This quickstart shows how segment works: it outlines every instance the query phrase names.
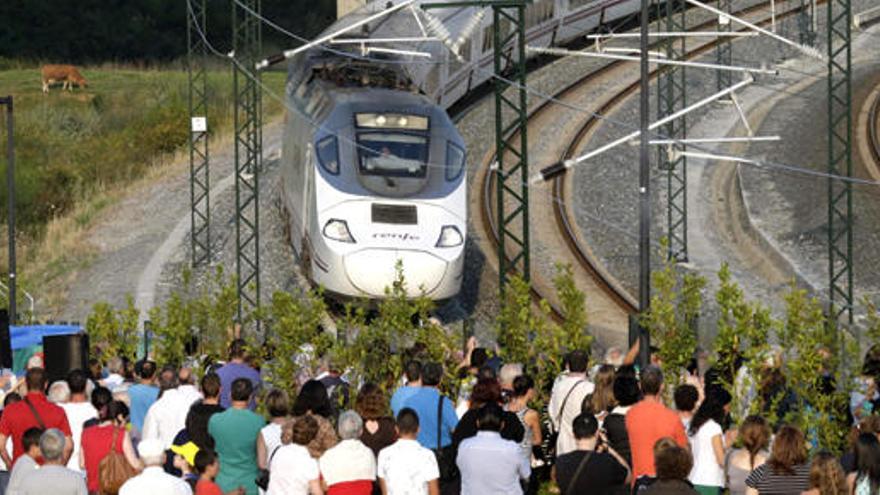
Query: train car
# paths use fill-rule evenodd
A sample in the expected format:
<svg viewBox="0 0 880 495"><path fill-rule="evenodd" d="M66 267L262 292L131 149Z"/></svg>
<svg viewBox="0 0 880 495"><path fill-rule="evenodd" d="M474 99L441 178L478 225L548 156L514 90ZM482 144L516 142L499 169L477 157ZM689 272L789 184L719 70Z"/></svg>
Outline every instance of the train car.
<svg viewBox="0 0 880 495"><path fill-rule="evenodd" d="M395 66L364 62L315 50L308 52L293 63L286 90L289 105L296 109L296 115L288 115L283 137L282 170L282 198L289 222L290 238L306 276L332 296L382 298L394 281L398 263L402 266L410 296L421 294L436 300L446 300L459 293L462 280L467 213L464 142L443 108L415 90Z"/></svg>
<svg viewBox="0 0 880 495"><path fill-rule="evenodd" d="M323 45L303 52L290 61L286 97L296 116L288 112L283 141L282 202L289 221L290 238L306 277L334 296L382 298L386 287L393 283L398 262L402 265L410 296L422 293L437 301L453 297L460 291L466 236L466 156L465 145L445 111L493 76L494 29L491 15L484 15L455 55L426 26L436 19L455 37L475 21L477 8L455 8L421 11L417 2ZM525 10L527 44L542 47L567 44L598 27L619 21L639 11L639 0L534 0ZM402 0L377 0L340 19L324 32L333 33L397 4ZM503 23L497 27L507 34L511 24Z"/></svg>

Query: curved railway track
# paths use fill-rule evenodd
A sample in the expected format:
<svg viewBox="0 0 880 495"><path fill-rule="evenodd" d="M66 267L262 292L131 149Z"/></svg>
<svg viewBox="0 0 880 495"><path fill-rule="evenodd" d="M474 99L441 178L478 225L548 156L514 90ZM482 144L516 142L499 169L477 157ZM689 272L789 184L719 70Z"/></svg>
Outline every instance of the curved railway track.
<svg viewBox="0 0 880 495"><path fill-rule="evenodd" d="M559 258L562 253L561 248L567 253L562 261L580 268L575 274L580 289L586 293L591 323L596 331L619 331L626 328L629 316L637 311L637 300L604 267L581 236L571 209L571 185L564 174L554 179L550 187L543 185L531 188L539 193L529 195L532 218L547 218L540 213L552 214L556 228L556 239L541 238L542 243L555 246L554 257ZM607 115L639 89L638 75L620 88L618 71L632 65L622 61L615 61L589 72L553 94L554 99L578 106L578 99L589 85L601 80L617 80L616 89L592 110L594 114ZM481 165L479 190L482 225L496 252L498 245L498 230L495 222L494 199L495 180L489 166L495 159L494 150L486 155ZM559 139L565 144L560 153L549 162L574 157L603 121L594 115L583 114L584 118L576 127L575 132ZM546 99L528 112L530 140L540 134L535 131L554 118L552 110L556 105L554 101ZM564 316L556 303L546 279L533 268L532 272L532 295L535 300L544 299L551 303L554 319L561 320ZM735 12L736 16L750 17L750 21L763 26L771 23L769 15L765 18L759 15L766 10L767 2L748 7ZM701 43L688 43L686 59L695 58L714 48L719 41L714 40ZM716 21L712 19L688 29L695 31L706 30L714 27ZM801 10L797 7L776 15L778 19L790 16ZM519 138L515 132L506 138L510 143ZM651 79L659 75L659 69L651 71ZM541 234L550 234L545 224Z"/></svg>
<svg viewBox="0 0 880 495"><path fill-rule="evenodd" d="M880 168L880 91L873 91L873 101L871 104L867 120L867 133L869 150L876 166Z"/></svg>

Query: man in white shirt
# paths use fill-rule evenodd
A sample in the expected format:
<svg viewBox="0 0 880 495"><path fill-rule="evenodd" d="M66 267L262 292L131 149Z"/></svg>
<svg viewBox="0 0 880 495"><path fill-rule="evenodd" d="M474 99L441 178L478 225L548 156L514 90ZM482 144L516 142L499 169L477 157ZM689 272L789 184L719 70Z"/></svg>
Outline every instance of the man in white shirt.
<svg viewBox="0 0 880 495"><path fill-rule="evenodd" d="M522 455L519 445L513 441L502 439L500 434L503 424L503 409L495 403L488 403L479 409L477 415L478 432L476 437L467 438L460 444L457 459L457 465L461 473L461 495L523 495L520 480L528 479L531 473L528 459Z"/></svg>
<svg viewBox="0 0 880 495"><path fill-rule="evenodd" d="M341 440L337 445L327 450L320 458L319 465L323 480L328 488L338 484L353 488L362 485L366 487L371 486L376 477L376 459L372 451L359 440L363 431L363 419L355 412L350 410L341 413L338 422L338 433Z"/></svg>
<svg viewBox="0 0 880 495"><path fill-rule="evenodd" d="M557 441L557 455L562 455L577 449L577 443L572 430L572 422L581 412L581 406L585 397L594 391L595 385L589 381L586 375L588 368L588 357L585 352L577 350L571 352L567 357L568 372L559 376L554 383L548 409L550 417L554 427L559 433Z"/></svg>
<svg viewBox="0 0 880 495"><path fill-rule="evenodd" d="M415 411L410 408L403 408L397 416L397 430L399 438L395 443L381 450L378 457L378 476L383 495L439 495L439 470L435 456L432 451L421 446L416 439L419 431L419 420Z"/></svg>
<svg viewBox="0 0 880 495"><path fill-rule="evenodd" d="M177 387L177 372L172 368L166 368L161 372L159 379L160 395L158 400L151 405L145 418L142 439L159 439L165 449L170 448L177 433L184 429L187 415L192 404L202 397L191 383L185 383ZM191 373L186 378L191 380Z"/></svg>
<svg viewBox="0 0 880 495"><path fill-rule="evenodd" d="M81 472L79 464L79 454L81 446L81 435L86 421L97 417L97 412L93 405L87 400L86 391L88 379L84 371L78 369L70 371L67 377L67 383L70 390L70 396L68 401L60 404L67 416L71 431L74 448L70 459L67 465L68 469Z"/></svg>
<svg viewBox="0 0 880 495"><path fill-rule="evenodd" d="M153 439L143 439L137 447L145 467L141 473L125 482L119 491L119 495L192 495L192 491L189 485L181 479L164 472L162 466L165 461L165 450L160 441Z"/></svg>

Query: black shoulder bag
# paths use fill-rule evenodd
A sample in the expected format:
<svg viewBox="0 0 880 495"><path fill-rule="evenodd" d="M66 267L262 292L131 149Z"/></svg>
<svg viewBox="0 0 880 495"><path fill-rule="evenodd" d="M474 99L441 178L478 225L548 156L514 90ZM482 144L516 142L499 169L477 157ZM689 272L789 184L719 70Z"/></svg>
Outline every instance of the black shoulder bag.
<svg viewBox="0 0 880 495"><path fill-rule="evenodd" d="M28 406L36 420L41 430L46 431L46 426L36 409L26 396L23 401Z"/></svg>
<svg viewBox="0 0 880 495"><path fill-rule="evenodd" d="M267 469L260 469L257 476L254 481L257 487L265 491L268 489L270 478L270 472L268 468L271 467L271 462L277 450L282 446L280 445L274 448L267 462Z"/></svg>
<svg viewBox="0 0 880 495"><path fill-rule="evenodd" d="M442 405L444 397L441 393L438 400L437 412L437 420L438 424L437 431L437 446L434 452L437 461L440 479L441 483L458 478L459 474L458 468L456 462L456 450L453 444L445 447L441 447L442 419Z"/></svg>

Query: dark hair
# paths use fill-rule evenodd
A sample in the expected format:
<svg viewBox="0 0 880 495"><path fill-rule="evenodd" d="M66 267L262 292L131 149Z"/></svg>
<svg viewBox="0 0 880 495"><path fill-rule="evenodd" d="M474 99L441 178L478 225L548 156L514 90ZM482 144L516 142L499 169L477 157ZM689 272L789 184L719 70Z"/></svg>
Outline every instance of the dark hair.
<svg viewBox="0 0 880 495"><path fill-rule="evenodd" d="M619 375L614 379L613 389L614 397L620 406L624 406L624 407L632 405L639 401L640 397L639 385L638 382L634 376L623 374L625 375Z"/></svg>
<svg viewBox="0 0 880 495"><path fill-rule="evenodd" d="M148 360L143 360L139 362L141 363L139 375L142 379L147 380L152 378L155 374L157 366L155 362Z"/></svg>
<svg viewBox="0 0 880 495"><path fill-rule="evenodd" d="M495 402L484 404L478 411L477 416L477 422L478 430L483 431L491 431L500 432L503 424L503 409Z"/></svg>
<svg viewBox="0 0 880 495"><path fill-rule="evenodd" d="M807 454L805 437L802 431L796 427L791 425L783 425L778 430L773 442L771 455L767 463L775 474L786 474L791 475L795 474L794 467L807 462Z"/></svg>
<svg viewBox="0 0 880 495"><path fill-rule="evenodd" d="M422 368L422 381L423 385L431 386L435 386L439 385L443 374L443 369L441 364L434 362L428 362Z"/></svg>
<svg viewBox="0 0 880 495"><path fill-rule="evenodd" d="M219 397L221 389L221 381L219 375L213 372L209 372L202 377L200 384L202 392L205 398L214 398Z"/></svg>
<svg viewBox="0 0 880 495"><path fill-rule="evenodd" d="M194 466L198 474L204 474L209 466L213 465L217 460L217 456L215 452L209 449L200 448L197 452L194 458Z"/></svg>
<svg viewBox="0 0 880 495"><path fill-rule="evenodd" d="M693 465L693 460L689 451L679 446L672 440L668 438L662 438L654 445L654 459L657 478L661 480L687 480Z"/></svg>
<svg viewBox="0 0 880 495"><path fill-rule="evenodd" d="M178 384L178 377L176 367L169 365L164 366L159 375L158 383L160 391L160 398L164 391L176 388Z"/></svg>
<svg viewBox="0 0 880 495"><path fill-rule="evenodd" d="M880 375L880 344L875 344L866 352L863 363L862 370L862 375L877 377Z"/></svg>
<svg viewBox="0 0 880 495"><path fill-rule="evenodd" d="M416 360L411 360L406 363L404 372L406 377L407 381L411 382L419 380L421 377L421 372L422 366L420 362Z"/></svg>
<svg viewBox="0 0 880 495"><path fill-rule="evenodd" d="M39 447L40 439L44 431L42 428L36 427L32 427L25 431L22 437L22 445L25 452L26 452L33 446Z"/></svg>
<svg viewBox="0 0 880 495"><path fill-rule="evenodd" d="M328 418L331 417L333 409L328 396L326 388L320 381L314 380L308 380L302 387L294 403L292 413L295 416L301 416L308 412Z"/></svg>
<svg viewBox="0 0 880 495"><path fill-rule="evenodd" d="M229 359L244 359L246 355L246 342L242 339L239 338L232 341L229 346Z"/></svg>
<svg viewBox="0 0 880 495"><path fill-rule="evenodd" d="M534 388L534 380L530 376L526 375L521 375L514 378L513 383L513 388L512 397L522 397L526 395L530 390Z"/></svg>
<svg viewBox="0 0 880 495"><path fill-rule="evenodd" d="M402 408L398 414L396 420L398 432L402 434L414 434L418 432L419 426L419 421L418 414L412 408Z"/></svg>
<svg viewBox="0 0 880 495"><path fill-rule="evenodd" d="M290 441L296 444L305 446L312 442L318 433L319 427L317 420L309 415L304 416L290 422Z"/></svg>
<svg viewBox="0 0 880 495"><path fill-rule="evenodd" d="M68 384L71 394L84 394L85 392L88 379L86 373L80 369L73 369L68 374L66 380Z"/></svg>
<svg viewBox="0 0 880 495"><path fill-rule="evenodd" d="M663 374L659 367L653 366L649 366L641 371L640 379L642 393L645 395L659 395L663 382Z"/></svg>
<svg viewBox="0 0 880 495"><path fill-rule="evenodd" d="M694 386L689 384L683 384L676 387L674 394L674 402L676 410L687 412L693 412L699 397L698 389Z"/></svg>
<svg viewBox="0 0 880 495"><path fill-rule="evenodd" d="M581 440L582 439L586 439L594 437L597 433L599 427L597 420L593 414L586 413L582 413L575 417L572 423L572 427L575 439Z"/></svg>
<svg viewBox="0 0 880 495"><path fill-rule="evenodd" d="M470 367L480 368L486 364L488 360L488 353L486 349L482 347L477 347L472 350L470 358Z"/></svg>
<svg viewBox="0 0 880 495"><path fill-rule="evenodd" d="M114 400L107 406L106 411L106 417L102 418L103 420L109 419L116 420L121 417L127 420L130 415L130 411L128 406L123 402Z"/></svg>
<svg viewBox="0 0 880 495"><path fill-rule="evenodd" d="M771 434L770 428L767 422L762 416L752 415L745 418L740 427L739 436L745 449L750 453L750 468L754 469L756 455L769 446Z"/></svg>
<svg viewBox="0 0 880 495"><path fill-rule="evenodd" d="M107 388L99 385L94 388L91 395L91 403L98 413L99 418L105 418L107 413L107 406L113 401L112 392Z"/></svg>
<svg viewBox="0 0 880 495"><path fill-rule="evenodd" d="M265 398L266 410L271 418L285 417L289 414L290 408L290 403L288 395L285 391L278 389L271 389Z"/></svg>
<svg viewBox="0 0 880 495"><path fill-rule="evenodd" d="M253 385L248 378L237 378L232 382L230 390L231 401L248 401L253 393Z"/></svg>
<svg viewBox="0 0 880 495"><path fill-rule="evenodd" d="M47 376L43 368L35 367L27 370L25 379L27 388L30 391L38 391L42 392L45 391L47 380Z"/></svg>
<svg viewBox="0 0 880 495"><path fill-rule="evenodd" d="M501 388L497 380L479 380L474 386L470 396L471 409L479 408L488 403L498 403L501 399Z"/></svg>
<svg viewBox="0 0 880 495"><path fill-rule="evenodd" d="M10 405L21 401L22 399L20 395L16 392L8 392L4 398L3 403L4 408Z"/></svg>
<svg viewBox="0 0 880 495"><path fill-rule="evenodd" d="M477 378L479 380L497 380L497 375L496 370L491 366L487 365L483 365L478 369Z"/></svg>
<svg viewBox="0 0 880 495"><path fill-rule="evenodd" d="M355 411L365 420L377 419L387 415L388 405L385 394L379 386L373 383L365 383L358 393L355 404Z"/></svg>
<svg viewBox="0 0 880 495"><path fill-rule="evenodd" d="M589 359L587 353L581 350L575 350L568 353L567 359L569 370L574 373L581 373L587 371Z"/></svg>
<svg viewBox="0 0 880 495"><path fill-rule="evenodd" d="M696 434L702 426L710 420L713 420L720 426L724 424L726 413L723 408L732 401L730 394L722 387L715 386L707 389L705 399L700 405L689 425L689 434L692 436Z"/></svg>
<svg viewBox="0 0 880 495"><path fill-rule="evenodd" d="M861 433L857 439L855 449L855 464L857 468L857 479L867 478L870 484L871 489L871 493L877 493L880 488L880 442L875 434L867 433Z"/></svg>

